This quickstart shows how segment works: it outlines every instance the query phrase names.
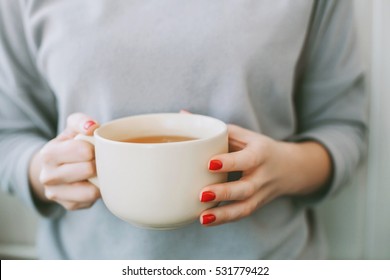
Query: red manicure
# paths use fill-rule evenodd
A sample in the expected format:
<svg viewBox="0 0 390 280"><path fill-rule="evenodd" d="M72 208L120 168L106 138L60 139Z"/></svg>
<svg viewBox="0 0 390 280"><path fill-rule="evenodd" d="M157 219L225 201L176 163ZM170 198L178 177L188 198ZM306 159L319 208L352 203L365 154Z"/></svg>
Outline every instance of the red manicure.
<svg viewBox="0 0 390 280"><path fill-rule="evenodd" d="M215 215L211 214L205 214L207 215L203 215L202 218L202 224L205 224L203 225L213 223L216 219Z"/></svg>
<svg viewBox="0 0 390 280"><path fill-rule="evenodd" d="M211 160L209 164L209 170L220 170L223 166L222 162L219 160Z"/></svg>
<svg viewBox="0 0 390 280"><path fill-rule="evenodd" d="M215 193L211 191L206 191L202 193L201 198L201 202L208 202L213 201L216 197Z"/></svg>
<svg viewBox="0 0 390 280"><path fill-rule="evenodd" d="M92 126L96 124L94 121L90 120L91 121L87 121L84 125L83 127L86 131L87 130L92 127Z"/></svg>

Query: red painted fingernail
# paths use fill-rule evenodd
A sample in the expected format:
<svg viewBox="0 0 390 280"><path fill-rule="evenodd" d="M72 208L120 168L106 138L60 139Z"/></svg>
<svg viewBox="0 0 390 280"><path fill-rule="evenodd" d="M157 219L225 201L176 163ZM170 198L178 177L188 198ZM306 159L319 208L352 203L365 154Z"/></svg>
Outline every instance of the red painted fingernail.
<svg viewBox="0 0 390 280"><path fill-rule="evenodd" d="M85 123L83 127L86 131L87 130L92 127L92 126L96 124L94 121L91 120L86 122Z"/></svg>
<svg viewBox="0 0 390 280"><path fill-rule="evenodd" d="M202 193L201 198L201 202L208 202L213 201L216 197L215 193L211 191L206 191Z"/></svg>
<svg viewBox="0 0 390 280"><path fill-rule="evenodd" d="M203 216L202 217L202 224L208 224L213 223L216 219L215 215L211 214L207 214Z"/></svg>
<svg viewBox="0 0 390 280"><path fill-rule="evenodd" d="M223 166L222 162L219 160L211 160L209 164L209 170L218 170L222 168Z"/></svg>

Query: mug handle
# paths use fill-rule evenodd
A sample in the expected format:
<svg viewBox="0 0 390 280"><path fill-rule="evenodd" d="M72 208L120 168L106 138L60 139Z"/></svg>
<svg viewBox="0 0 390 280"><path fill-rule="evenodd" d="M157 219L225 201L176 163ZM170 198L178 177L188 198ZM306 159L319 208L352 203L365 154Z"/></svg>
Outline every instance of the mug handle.
<svg viewBox="0 0 390 280"><path fill-rule="evenodd" d="M95 138L92 136L87 136L82 134L78 134L73 138L76 140L80 140L85 141L91 143L94 147L95 145ZM99 182L98 177L95 176L88 179L88 181L95 185L96 187L100 188L99 186Z"/></svg>

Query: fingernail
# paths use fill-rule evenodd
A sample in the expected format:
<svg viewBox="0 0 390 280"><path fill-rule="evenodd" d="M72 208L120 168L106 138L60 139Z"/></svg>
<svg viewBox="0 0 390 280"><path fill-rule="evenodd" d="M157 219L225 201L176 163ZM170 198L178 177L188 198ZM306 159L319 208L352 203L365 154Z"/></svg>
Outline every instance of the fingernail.
<svg viewBox="0 0 390 280"><path fill-rule="evenodd" d="M96 124L94 121L90 120L86 122L85 123L83 127L86 131L87 130Z"/></svg>
<svg viewBox="0 0 390 280"><path fill-rule="evenodd" d="M219 160L211 160L209 164L209 170L220 170L223 166L222 162Z"/></svg>
<svg viewBox="0 0 390 280"><path fill-rule="evenodd" d="M216 197L215 193L211 191L206 191L202 193L201 198L201 202L208 202L213 201Z"/></svg>
<svg viewBox="0 0 390 280"><path fill-rule="evenodd" d="M205 214L207 215L203 215L202 218L202 224L205 224L203 225L213 223L216 219L215 215L211 214Z"/></svg>

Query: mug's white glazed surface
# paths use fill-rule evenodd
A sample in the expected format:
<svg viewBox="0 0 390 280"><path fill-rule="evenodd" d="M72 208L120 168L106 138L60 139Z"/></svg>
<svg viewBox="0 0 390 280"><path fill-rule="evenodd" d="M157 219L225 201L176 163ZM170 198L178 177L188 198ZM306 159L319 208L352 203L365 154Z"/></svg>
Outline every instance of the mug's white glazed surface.
<svg viewBox="0 0 390 280"><path fill-rule="evenodd" d="M179 227L192 222L197 219L202 211L215 205L214 203L200 203L199 198L201 189L207 185L225 181L227 175L208 172L208 161L215 155L228 152L228 139L226 125L220 121L203 115L167 113L134 116L116 120L103 125L94 133L97 173L102 197L104 202L111 212L120 218L130 223L143 227L158 229L166 229ZM163 143L128 143L119 141L130 138L157 135L178 135L191 137L199 139L190 141Z"/></svg>

